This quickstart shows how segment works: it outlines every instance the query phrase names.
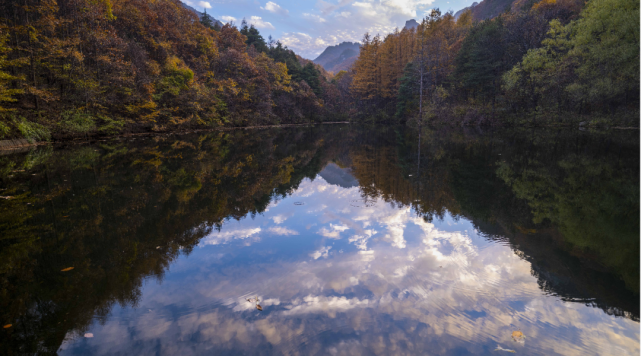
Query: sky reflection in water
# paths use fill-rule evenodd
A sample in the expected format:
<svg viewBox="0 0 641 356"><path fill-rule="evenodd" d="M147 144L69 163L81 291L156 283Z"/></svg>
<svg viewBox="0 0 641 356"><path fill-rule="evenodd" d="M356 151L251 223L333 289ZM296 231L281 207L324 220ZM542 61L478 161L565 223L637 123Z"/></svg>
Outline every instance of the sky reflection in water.
<svg viewBox="0 0 641 356"><path fill-rule="evenodd" d="M530 264L506 243L489 240L477 232L470 220L448 216L427 223L410 208L381 200L364 201L359 188L348 172L331 163L312 181L306 178L292 195L271 203L262 215L224 222L220 231L212 230L188 256L182 256L172 264L162 281L147 280L136 308L115 306L108 317L95 320L89 330L95 338L82 338L69 333L59 353L63 355L154 354L168 355L247 354L407 355L411 354L456 355L508 354L495 350L498 345L524 355L639 355L639 324L632 319L610 316L598 308L564 301L541 290ZM525 342L515 342L510 335L518 329L526 335ZM247 299L257 296L264 311L259 311Z"/></svg>

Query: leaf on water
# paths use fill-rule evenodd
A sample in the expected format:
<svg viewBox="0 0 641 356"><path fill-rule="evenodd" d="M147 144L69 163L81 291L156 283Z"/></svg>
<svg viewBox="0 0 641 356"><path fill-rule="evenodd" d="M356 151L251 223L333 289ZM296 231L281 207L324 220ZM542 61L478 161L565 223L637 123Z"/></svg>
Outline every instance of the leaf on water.
<svg viewBox="0 0 641 356"><path fill-rule="evenodd" d="M512 337L516 339L526 338L525 337L525 335L520 331L515 331L512 333Z"/></svg>
<svg viewBox="0 0 641 356"><path fill-rule="evenodd" d="M92 338L95 336L91 333L85 333L84 336L86 338Z"/></svg>
<svg viewBox="0 0 641 356"><path fill-rule="evenodd" d="M162 247L158 246L157 245L156 249L160 249Z"/></svg>
<svg viewBox="0 0 641 356"><path fill-rule="evenodd" d="M69 268L62 269L61 272L65 272L70 271L74 269L74 267L67 267Z"/></svg>
<svg viewBox="0 0 641 356"><path fill-rule="evenodd" d="M257 304L256 306L257 310L262 311L263 310L262 306L261 306Z"/></svg>
<svg viewBox="0 0 641 356"><path fill-rule="evenodd" d="M521 345L524 345L525 343L525 335L520 331L515 331L512 333L512 337L513 341Z"/></svg>
<svg viewBox="0 0 641 356"><path fill-rule="evenodd" d="M502 351L512 353L516 353L516 351L502 348L500 345L497 345L497 348L493 351Z"/></svg>
<svg viewBox="0 0 641 356"><path fill-rule="evenodd" d="M3 328L6 329L13 327L12 326L12 324L7 324L6 326L5 324Z"/></svg>

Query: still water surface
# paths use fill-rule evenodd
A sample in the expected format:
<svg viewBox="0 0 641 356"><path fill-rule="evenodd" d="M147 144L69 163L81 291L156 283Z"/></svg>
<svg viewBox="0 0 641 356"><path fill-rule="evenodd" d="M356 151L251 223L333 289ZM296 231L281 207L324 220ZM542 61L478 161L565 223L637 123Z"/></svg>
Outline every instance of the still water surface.
<svg viewBox="0 0 641 356"><path fill-rule="evenodd" d="M8 354L122 355L508 355L510 350L523 355L639 355L639 132L522 131L426 130L420 136L410 130L390 127L365 127L341 126L130 138L63 147L48 147L0 156L0 323L13 325L0 331L1 348Z"/></svg>

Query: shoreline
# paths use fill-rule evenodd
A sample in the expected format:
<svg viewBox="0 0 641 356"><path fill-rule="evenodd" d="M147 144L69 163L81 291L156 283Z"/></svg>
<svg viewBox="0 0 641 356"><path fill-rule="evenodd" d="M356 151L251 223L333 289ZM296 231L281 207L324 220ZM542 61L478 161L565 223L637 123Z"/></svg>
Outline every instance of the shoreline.
<svg viewBox="0 0 641 356"><path fill-rule="evenodd" d="M18 139L0 140L0 154L4 155L23 152L29 148L37 146L61 144L84 144L107 139L134 137L148 137L162 135L178 135L205 132L247 130L254 130L280 128L297 127L303 127L320 125L341 124L351 124L345 120L340 122L327 122L319 123L297 124L261 125L257 126L235 127L223 127L203 129L180 130L172 131L145 132L137 133L125 133L116 135L94 136L90 138L79 138L34 142L32 143L25 139Z"/></svg>
<svg viewBox="0 0 641 356"><path fill-rule="evenodd" d="M26 139L18 139L0 140L0 155L6 155L24 152L33 147L46 145L75 144L87 144L93 142L103 141L106 139L112 139L134 137L150 137L162 135L178 135L191 134L205 132L220 132L242 130L261 130L278 128L303 127L322 125L353 124L358 124L358 122L340 121L336 122L330 122L297 124L261 125L256 126L236 127L223 127L200 129L196 129L169 131L126 133L114 135L94 136L87 138L76 138L35 142L31 143ZM522 128L561 128L566 129L571 127L568 125L542 125L540 126L522 126ZM639 130L639 127L614 126L607 129L615 130ZM577 129L585 129L585 127L580 127Z"/></svg>

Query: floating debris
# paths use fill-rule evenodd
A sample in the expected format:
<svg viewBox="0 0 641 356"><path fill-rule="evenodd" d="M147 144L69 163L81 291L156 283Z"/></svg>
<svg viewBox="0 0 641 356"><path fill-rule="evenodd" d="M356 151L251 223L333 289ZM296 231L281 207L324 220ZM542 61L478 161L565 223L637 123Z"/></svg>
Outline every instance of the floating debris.
<svg viewBox="0 0 641 356"><path fill-rule="evenodd" d="M70 271L74 269L74 267L67 267L69 268L62 269L61 272L66 272Z"/></svg>
<svg viewBox="0 0 641 356"><path fill-rule="evenodd" d="M302 202L295 202L294 205L301 206L305 204Z"/></svg>
<svg viewBox="0 0 641 356"><path fill-rule="evenodd" d="M86 338L92 338L95 336L91 333L85 333L84 336Z"/></svg>
<svg viewBox="0 0 641 356"><path fill-rule="evenodd" d="M10 324L6 324L8 325L4 325L3 328L6 329L10 328L14 325Z"/></svg>
<svg viewBox="0 0 641 356"><path fill-rule="evenodd" d="M1 199L9 200L14 198L10 196L9 196L0 196L0 200Z"/></svg>
<svg viewBox="0 0 641 356"><path fill-rule="evenodd" d="M262 306L258 304L260 301L257 295L255 299L253 298L246 299L247 301L251 303L255 303L256 305L256 309L260 311L264 310L263 309Z"/></svg>
<svg viewBox="0 0 641 356"><path fill-rule="evenodd" d="M516 339L525 339L525 335L520 331L515 331L512 333L512 337L516 342Z"/></svg>
<svg viewBox="0 0 641 356"><path fill-rule="evenodd" d="M524 345L525 343L525 335L520 331L515 331L512 333L512 337L513 341L521 345Z"/></svg>
<svg viewBox="0 0 641 356"><path fill-rule="evenodd" d="M502 348L500 345L497 345L497 348L493 351L502 351L512 353L516 353L516 351Z"/></svg>

